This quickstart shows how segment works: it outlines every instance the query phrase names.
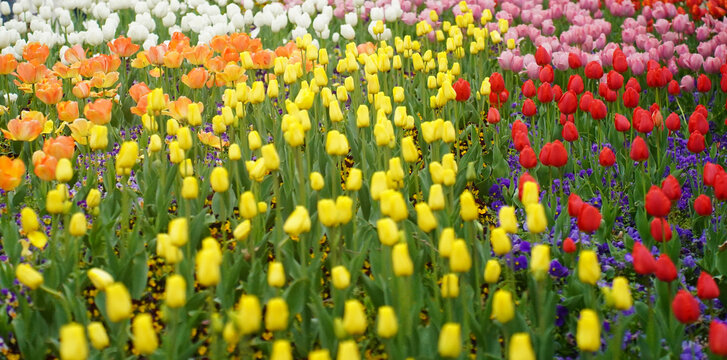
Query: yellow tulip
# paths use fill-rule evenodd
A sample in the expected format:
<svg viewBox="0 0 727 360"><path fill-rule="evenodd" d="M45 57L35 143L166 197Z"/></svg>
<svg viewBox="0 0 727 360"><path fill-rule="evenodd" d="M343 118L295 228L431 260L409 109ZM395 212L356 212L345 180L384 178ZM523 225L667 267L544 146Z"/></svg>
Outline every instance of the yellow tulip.
<svg viewBox="0 0 727 360"><path fill-rule="evenodd" d="M579 255L578 268L578 272L579 280L584 283L592 285L596 285L596 282L600 279L601 271L597 256L595 252L591 250L582 250Z"/></svg>
<svg viewBox="0 0 727 360"><path fill-rule="evenodd" d="M393 246L392 253L392 258L394 274L397 276L409 276L413 274L413 263L409 255L408 247L406 242L402 242L397 244Z"/></svg>
<svg viewBox="0 0 727 360"><path fill-rule="evenodd" d="M174 274L167 278L165 289L165 304L171 308L176 308L183 307L186 302L186 282L183 276L178 274Z"/></svg>
<svg viewBox="0 0 727 360"><path fill-rule="evenodd" d="M499 218L500 226L504 231L508 233L513 234L517 233L518 227L517 219L515 215L515 208L511 206L502 206L499 211Z"/></svg>
<svg viewBox="0 0 727 360"><path fill-rule="evenodd" d="M356 342L353 340L347 340L339 343L338 349L337 360L360 360L360 356L358 348Z"/></svg>
<svg viewBox="0 0 727 360"><path fill-rule="evenodd" d="M247 191L240 195L239 206L239 212L242 217L246 219L251 219L257 215L257 205L256 200L254 195L251 191Z"/></svg>
<svg viewBox="0 0 727 360"><path fill-rule="evenodd" d="M196 199L198 195L199 186L196 178L192 176L188 176L183 179L182 188L181 194L184 199Z"/></svg>
<svg viewBox="0 0 727 360"><path fill-rule="evenodd" d="M21 211L21 226L23 230L26 234L35 231L37 231L40 227L38 220L37 215L34 210L29 207L24 207Z"/></svg>
<svg viewBox="0 0 727 360"><path fill-rule="evenodd" d="M599 350L601 344L600 337L600 322L596 313L596 312L590 309L583 309L581 311L577 326L576 342L579 349L585 352L594 352Z"/></svg>
<svg viewBox="0 0 727 360"><path fill-rule="evenodd" d="M492 304L492 313L491 318L498 320L501 323L506 323L513 319L515 310L511 292L506 290L500 289L495 291Z"/></svg>
<svg viewBox="0 0 727 360"><path fill-rule="evenodd" d="M270 359L273 360L293 360L291 346L289 341L280 339L273 342L272 351Z"/></svg>
<svg viewBox="0 0 727 360"><path fill-rule="evenodd" d="M512 335L510 339L509 350L509 360L536 360L535 354L532 345L529 334L527 333L517 333Z"/></svg>
<svg viewBox="0 0 727 360"><path fill-rule="evenodd" d="M398 228L396 223L393 219L389 218L384 218L377 221L376 225L379 239L381 243L388 246L392 246L399 241L399 233Z"/></svg>
<svg viewBox="0 0 727 360"><path fill-rule="evenodd" d="M359 335L364 333L367 327L367 319L364 307L358 300L347 300L344 307L343 326L346 332L351 335Z"/></svg>
<svg viewBox="0 0 727 360"><path fill-rule="evenodd" d="M415 208L417 215L417 223L419 228L426 233L428 233L437 228L437 220L427 203L421 202L416 204Z"/></svg>
<svg viewBox="0 0 727 360"><path fill-rule="evenodd" d="M537 280L544 278L548 271L550 264L550 249L548 245L538 244L533 247L531 252L530 267L531 272L533 272Z"/></svg>
<svg viewBox="0 0 727 360"><path fill-rule="evenodd" d="M297 236L304 232L310 231L311 223L309 215L307 209L303 206L296 206L295 210L293 211L285 222L283 228L286 233L291 236Z"/></svg>
<svg viewBox="0 0 727 360"><path fill-rule="evenodd" d="M138 144L133 141L125 141L121 146L116 158L116 167L123 169L128 169L132 168L135 164L137 160L138 156Z"/></svg>
<svg viewBox="0 0 727 360"><path fill-rule="evenodd" d="M510 239L504 229L500 227L492 229L490 236L490 240L493 251L496 255L504 255L510 252L511 248L512 248Z"/></svg>
<svg viewBox="0 0 727 360"><path fill-rule="evenodd" d="M252 295L242 295L238 304L237 325L243 335L255 333L259 331L262 318L262 310L258 298Z"/></svg>
<svg viewBox="0 0 727 360"><path fill-rule="evenodd" d="M85 335L85 330L83 326L77 323L72 322L61 327L59 332L60 334L60 346L59 351L61 360L85 360L88 356L88 347Z"/></svg>
<svg viewBox="0 0 727 360"><path fill-rule="evenodd" d="M210 181L213 191L220 193L226 192L229 187L229 177L227 169L223 167L218 166L213 169L210 175Z"/></svg>
<svg viewBox="0 0 727 360"><path fill-rule="evenodd" d="M331 274L332 282L335 288L341 290L346 289L350 284L350 274L345 266L338 265L331 270Z"/></svg>
<svg viewBox="0 0 727 360"><path fill-rule="evenodd" d="M545 231L547 226L547 220L544 209L543 205L539 203L531 204L526 206L526 219L529 232L534 233L541 233Z"/></svg>
<svg viewBox="0 0 727 360"><path fill-rule="evenodd" d="M89 270L88 269L87 274L88 278L90 279L95 288L101 291L105 290L106 287L114 283L113 277L107 272L99 268L93 268Z"/></svg>
<svg viewBox="0 0 727 360"><path fill-rule="evenodd" d="M286 281L284 268L282 263L277 261L273 261L268 264L267 282L269 286L273 287L280 288L284 286Z"/></svg>
<svg viewBox="0 0 727 360"><path fill-rule="evenodd" d="M150 314L143 313L136 316L132 323L133 345L136 350L143 355L151 355L158 347L158 338L152 322L152 318Z"/></svg>
<svg viewBox="0 0 727 360"><path fill-rule="evenodd" d="M330 351L326 349L319 349L321 350L317 350L311 351L308 355L308 360L331 360L330 353Z"/></svg>
<svg viewBox="0 0 727 360"><path fill-rule="evenodd" d="M351 168L348 177L346 181L346 190L351 191L356 191L360 189L362 185L362 170L355 168Z"/></svg>
<svg viewBox="0 0 727 360"><path fill-rule="evenodd" d="M311 172L309 177L310 181L310 185L312 189L317 191L323 188L325 184L323 176L318 172Z"/></svg>
<svg viewBox="0 0 727 360"><path fill-rule="evenodd" d="M382 338L386 339L394 337L398 331L398 321L393 307L389 306L382 306L378 309L377 324L377 335Z"/></svg>
<svg viewBox="0 0 727 360"><path fill-rule="evenodd" d="M611 293L614 303L614 308L621 310L626 310L630 309L633 305L633 300L627 278L620 276L614 278L612 286Z"/></svg>
<svg viewBox="0 0 727 360"><path fill-rule="evenodd" d="M484 274L485 281L490 284L498 283L501 272L501 267L499 263L496 259L489 259L486 264Z"/></svg>
<svg viewBox="0 0 727 360"><path fill-rule="evenodd" d="M262 147L262 140L258 132L254 130L249 133L248 134L248 146L251 151L254 151Z"/></svg>
<svg viewBox="0 0 727 360"><path fill-rule="evenodd" d="M86 234L87 224L85 216L81 211L77 213L73 214L70 220L69 233L74 236L82 236Z"/></svg>
<svg viewBox="0 0 727 360"><path fill-rule="evenodd" d="M458 297L459 293L459 280L457 274L453 273L449 273L444 275L441 281L441 293L443 298L454 298Z"/></svg>
<svg viewBox="0 0 727 360"><path fill-rule="evenodd" d="M117 322L131 318L132 310L131 297L126 287L121 283L116 282L110 285L106 286L105 290L106 298L106 311L109 318L112 322Z"/></svg>
<svg viewBox="0 0 727 360"><path fill-rule="evenodd" d="M288 325L289 313L288 306L284 299L278 297L269 300L265 312L265 326L268 331L281 331L286 329Z"/></svg>
<svg viewBox="0 0 727 360"><path fill-rule="evenodd" d="M110 341L106 330L101 322L91 322L87 327L87 329L92 346L97 350L101 350L108 347Z"/></svg>
<svg viewBox="0 0 727 360"><path fill-rule="evenodd" d="M465 221L469 221L476 220L479 215L478 207L471 192L469 190L465 190L460 196L460 214L461 218Z"/></svg>
<svg viewBox="0 0 727 360"><path fill-rule="evenodd" d="M459 273L460 272L466 272L470 270L472 260L469 253L468 246L463 239L458 239L453 242L452 247L452 251L450 257L450 267L451 271Z"/></svg>
<svg viewBox="0 0 727 360"><path fill-rule="evenodd" d="M452 247L455 240L455 233L453 228L449 227L444 229L440 235L438 246L438 250L440 254L443 258L450 258L452 251Z"/></svg>
<svg viewBox="0 0 727 360"><path fill-rule="evenodd" d="M438 352L440 356L447 358L458 358L461 352L461 329L460 324L451 322L445 324L442 328L439 336L438 345Z"/></svg>
<svg viewBox="0 0 727 360"><path fill-rule="evenodd" d="M43 275L39 272L33 269L31 265L25 263L17 264L16 271L16 277L18 281L29 288L34 290L41 286L44 282Z"/></svg>

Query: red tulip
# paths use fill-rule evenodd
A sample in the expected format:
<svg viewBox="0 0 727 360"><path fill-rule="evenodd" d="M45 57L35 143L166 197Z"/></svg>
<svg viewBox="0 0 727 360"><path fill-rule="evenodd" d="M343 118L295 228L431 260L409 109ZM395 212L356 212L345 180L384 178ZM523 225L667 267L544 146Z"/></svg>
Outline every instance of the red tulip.
<svg viewBox="0 0 727 360"><path fill-rule="evenodd" d="M712 205L710 197L704 194L701 194L695 199L694 204L694 208L696 213L701 216L710 216L713 211Z"/></svg>
<svg viewBox="0 0 727 360"><path fill-rule="evenodd" d="M522 199L522 195L524 184L529 181L536 183L538 193L540 192L540 188L538 183L537 182L534 177L533 177L527 172L526 172L522 174L518 180L518 197L521 201Z"/></svg>
<svg viewBox="0 0 727 360"><path fill-rule="evenodd" d="M714 187L715 197L719 200L727 200L727 173L721 172L715 176Z"/></svg>
<svg viewBox="0 0 727 360"><path fill-rule="evenodd" d="M566 91L562 96L558 102L558 107L561 112L567 115L575 113L577 105L577 99L575 94L571 91Z"/></svg>
<svg viewBox="0 0 727 360"><path fill-rule="evenodd" d="M698 91L703 93L708 92L711 88L712 87L711 80L704 74L700 74L698 78L697 79L697 89Z"/></svg>
<svg viewBox="0 0 727 360"><path fill-rule="evenodd" d="M569 237L563 241L563 251L567 253L572 253L576 251L577 249L575 242Z"/></svg>
<svg viewBox="0 0 727 360"><path fill-rule="evenodd" d="M635 161L639 162L643 161L648 160L649 156L649 150L647 145L643 138L639 136L636 136L633 141L631 146L630 153L630 158Z"/></svg>
<svg viewBox="0 0 727 360"><path fill-rule="evenodd" d="M568 58L569 67L572 69L576 69L581 67L582 65L581 59L577 55L573 53L569 53Z"/></svg>
<svg viewBox="0 0 727 360"><path fill-rule="evenodd" d="M608 88L612 90L616 90L620 89L623 85L624 80L623 76L619 73L613 70L611 70L607 75L607 80Z"/></svg>
<svg viewBox="0 0 727 360"><path fill-rule="evenodd" d="M600 120L605 118L607 114L608 110L604 102L599 99L594 99L596 100L591 101L589 108L591 115L594 120Z"/></svg>
<svg viewBox="0 0 727 360"><path fill-rule="evenodd" d="M604 97L607 102L611 102L612 103L617 101L618 99L618 91L611 90L609 89Z"/></svg>
<svg viewBox="0 0 727 360"><path fill-rule="evenodd" d="M466 80L460 77L452 86L456 93L455 101L465 101L469 99L471 91L470 83Z"/></svg>
<svg viewBox="0 0 727 360"><path fill-rule="evenodd" d="M535 55L535 59L537 64L541 66L545 65L550 64L551 60L551 56L547 49L545 49L541 44L536 50Z"/></svg>
<svg viewBox="0 0 727 360"><path fill-rule="evenodd" d="M702 271L698 279L697 286L697 296L704 300L709 299L713 299L719 297L720 292L717 284L712 276L705 271Z"/></svg>
<svg viewBox="0 0 727 360"><path fill-rule="evenodd" d="M559 117L559 122L561 125L565 125L565 123L570 122L574 122L575 119L573 114L566 115L566 114L561 113Z"/></svg>
<svg viewBox="0 0 727 360"><path fill-rule="evenodd" d="M587 78L592 79L600 79L603 75L603 70L601 66L598 62L594 61L591 61L586 65L585 70L585 74Z"/></svg>
<svg viewBox="0 0 727 360"><path fill-rule="evenodd" d="M496 124L500 122L500 114L496 107L490 107L488 111L486 121L491 124Z"/></svg>
<svg viewBox="0 0 727 360"><path fill-rule="evenodd" d="M588 112L590 109L590 103L594 100L594 96L593 95L590 91L587 91L581 95L579 102L579 108L581 111Z"/></svg>
<svg viewBox="0 0 727 360"><path fill-rule="evenodd" d="M654 88L658 88L663 87L671 80L666 73L671 74L668 69L655 68L647 71L647 86Z"/></svg>
<svg viewBox="0 0 727 360"><path fill-rule="evenodd" d="M709 337L709 345L710 349L715 355L722 356L727 356L727 325L717 320L713 320L710 324Z"/></svg>
<svg viewBox="0 0 727 360"><path fill-rule="evenodd" d="M632 87L628 87L624 92L622 97L624 106L628 108L634 108L638 105L640 96L638 92L633 88Z"/></svg>
<svg viewBox="0 0 727 360"><path fill-rule="evenodd" d="M679 116L675 113L673 112L667 117L666 122L666 126L669 130L674 131L676 131L680 130L681 122Z"/></svg>
<svg viewBox="0 0 727 360"><path fill-rule="evenodd" d="M690 152L695 153L700 153L705 150L705 140L703 135L698 131L694 131L690 136L687 143L687 148Z"/></svg>
<svg viewBox="0 0 727 360"><path fill-rule="evenodd" d="M552 143L549 142L544 144L540 151L539 155L539 159L542 164L547 166L551 166L552 165L550 162L551 159Z"/></svg>
<svg viewBox="0 0 727 360"><path fill-rule="evenodd" d="M628 119L623 115L616 113L614 119L614 124L617 131L622 132L630 131L631 125Z"/></svg>
<svg viewBox="0 0 727 360"><path fill-rule="evenodd" d="M719 174L725 172L721 165L715 164L708 161L704 166L703 172L703 176L704 184L708 186L713 187L715 183L716 177Z"/></svg>
<svg viewBox="0 0 727 360"><path fill-rule="evenodd" d="M516 149L516 150L521 151L526 147L531 147L528 136L526 132L519 132L515 134L514 144Z"/></svg>
<svg viewBox="0 0 727 360"><path fill-rule="evenodd" d="M619 51L614 51L613 61L613 67L617 72L622 73L626 72L628 69L628 65L626 57L621 50L617 50Z"/></svg>
<svg viewBox="0 0 727 360"><path fill-rule="evenodd" d="M494 93L498 93L498 94L504 90L505 90L505 86L503 76L497 72L496 72L492 74L491 74L490 78L491 92Z"/></svg>
<svg viewBox="0 0 727 360"><path fill-rule="evenodd" d="M523 103L522 110L523 115L530 117L534 116L536 114L537 110L535 103L531 99L527 98Z"/></svg>
<svg viewBox="0 0 727 360"><path fill-rule="evenodd" d="M534 84L532 80L529 79L522 85L521 90L522 92L525 97L530 98L534 97L536 94L536 89Z"/></svg>
<svg viewBox="0 0 727 360"><path fill-rule="evenodd" d="M572 91L577 95L581 94L584 90L584 84L583 80L580 75L576 74L570 76L568 81L567 90Z"/></svg>
<svg viewBox="0 0 727 360"><path fill-rule="evenodd" d="M662 218L654 218L650 224L650 232L653 238L658 242L666 242L671 240L672 235L672 231L670 226L666 220Z"/></svg>
<svg viewBox="0 0 727 360"><path fill-rule="evenodd" d="M598 95L604 98L606 97L609 90L607 82L600 82L598 86Z"/></svg>
<svg viewBox="0 0 727 360"><path fill-rule="evenodd" d="M551 87L550 83L542 83L538 88L537 95L538 101L544 104L547 103L551 102L553 99L552 87Z"/></svg>
<svg viewBox="0 0 727 360"><path fill-rule="evenodd" d="M672 175L668 175L662 182L661 187L665 195L672 201L677 201L681 197L682 193L680 185L678 180Z"/></svg>
<svg viewBox="0 0 727 360"><path fill-rule="evenodd" d="M554 71L551 65L545 65L540 69L539 76L539 80L544 83L552 83L554 79Z"/></svg>
<svg viewBox="0 0 727 360"><path fill-rule="evenodd" d="M568 154L566 148L560 140L555 140L552 144L549 161L549 165L556 167L561 167L566 165L568 160Z"/></svg>
<svg viewBox="0 0 727 360"><path fill-rule="evenodd" d="M520 165L527 169L534 168L537 164L537 159L536 155L534 151L530 146L526 146L520 152L519 157L519 161Z"/></svg>
<svg viewBox="0 0 727 360"><path fill-rule="evenodd" d="M700 112L696 111L693 112L688 121L688 129L689 133L694 133L692 132L698 131L703 134L707 134L709 130L709 125L705 116Z"/></svg>
<svg viewBox="0 0 727 360"><path fill-rule="evenodd" d="M709 115L709 113L707 109L704 105L700 104L696 106L695 111L700 113L704 116L705 120Z"/></svg>
<svg viewBox="0 0 727 360"><path fill-rule="evenodd" d="M583 206L585 204L579 196L572 192L569 196L567 206L567 210L570 217L578 217Z"/></svg>
<svg viewBox="0 0 727 360"><path fill-rule="evenodd" d="M727 76L725 76L725 73L721 73L720 87L722 91L723 92L727 92Z"/></svg>
<svg viewBox="0 0 727 360"><path fill-rule="evenodd" d="M645 275L652 274L656 269L656 262L652 254L639 242L635 242L633 248L632 254L634 269L638 274Z"/></svg>
<svg viewBox="0 0 727 360"><path fill-rule="evenodd" d="M692 323L697 321L700 315L699 305L697 300L688 292L682 289L678 291L672 303L672 309L677 320L682 323L687 324Z"/></svg>
<svg viewBox="0 0 727 360"><path fill-rule="evenodd" d="M611 149L607 147L606 147L604 148L603 148L599 155L599 164L604 167L610 167L614 165L615 161L615 155Z"/></svg>
<svg viewBox="0 0 727 360"><path fill-rule="evenodd" d="M602 216L599 210L595 207L589 204L584 203L581 209L579 214L577 223L579 230L588 233L592 233L596 231L600 226Z"/></svg>
<svg viewBox="0 0 727 360"><path fill-rule="evenodd" d="M680 94L680 84L675 80L671 80L668 85L668 93L673 96L676 96Z"/></svg>
<svg viewBox="0 0 727 360"><path fill-rule="evenodd" d="M565 141L571 142L575 141L579 138L579 134L577 129L574 123L570 122L566 122L566 123L563 128L562 132L562 136Z"/></svg>
<svg viewBox="0 0 727 360"><path fill-rule="evenodd" d="M658 279L664 282L670 282L676 279L678 275L676 268L669 256L665 254L661 254L659 258L656 260L656 264L655 275Z"/></svg>
<svg viewBox="0 0 727 360"><path fill-rule="evenodd" d="M639 132L646 134L652 131L654 127L654 123L650 113L646 110L638 107L634 110L633 117L634 129Z"/></svg>
<svg viewBox="0 0 727 360"><path fill-rule="evenodd" d="M511 131L512 136L513 140L515 139L515 135L520 132L523 132L527 134L528 130L528 127L519 119L517 119L513 124Z"/></svg>
<svg viewBox="0 0 727 360"><path fill-rule="evenodd" d="M627 82L625 87L628 88L632 88L638 93L640 93L642 89L639 82L636 78L632 77Z"/></svg>
<svg viewBox="0 0 727 360"><path fill-rule="evenodd" d="M560 100L563 94L563 92L560 86L556 84L552 88L553 100L557 102Z"/></svg>
<svg viewBox="0 0 727 360"><path fill-rule="evenodd" d="M652 185L645 197L645 208L647 212L650 216L659 217L665 217L669 214L671 206L671 202L662 189L657 186Z"/></svg>

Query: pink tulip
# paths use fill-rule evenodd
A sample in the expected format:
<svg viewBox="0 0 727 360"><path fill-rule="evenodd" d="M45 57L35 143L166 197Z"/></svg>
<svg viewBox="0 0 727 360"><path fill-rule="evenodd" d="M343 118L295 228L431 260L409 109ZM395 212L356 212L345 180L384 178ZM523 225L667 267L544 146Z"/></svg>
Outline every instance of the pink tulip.
<svg viewBox="0 0 727 360"><path fill-rule="evenodd" d="M669 30L671 24L670 24L668 20L661 18L654 23L654 28L658 33L663 35L664 34Z"/></svg>
<svg viewBox="0 0 727 360"><path fill-rule="evenodd" d="M706 73L714 74L719 73L720 68L723 62L714 57L708 57L703 64L704 69Z"/></svg>
<svg viewBox="0 0 727 360"><path fill-rule="evenodd" d="M694 78L690 75L685 75L687 76L682 77L680 84L681 88L687 92L693 92L693 91L695 87L695 82Z"/></svg>

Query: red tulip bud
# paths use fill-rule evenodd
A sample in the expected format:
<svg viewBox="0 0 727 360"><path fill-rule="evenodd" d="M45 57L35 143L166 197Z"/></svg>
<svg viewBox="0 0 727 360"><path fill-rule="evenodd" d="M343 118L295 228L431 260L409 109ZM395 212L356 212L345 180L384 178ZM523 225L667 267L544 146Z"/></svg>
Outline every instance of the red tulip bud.
<svg viewBox="0 0 727 360"><path fill-rule="evenodd" d="M696 322L700 315L699 305L697 300L688 292L682 289L678 291L672 303L672 309L677 320L685 324Z"/></svg>

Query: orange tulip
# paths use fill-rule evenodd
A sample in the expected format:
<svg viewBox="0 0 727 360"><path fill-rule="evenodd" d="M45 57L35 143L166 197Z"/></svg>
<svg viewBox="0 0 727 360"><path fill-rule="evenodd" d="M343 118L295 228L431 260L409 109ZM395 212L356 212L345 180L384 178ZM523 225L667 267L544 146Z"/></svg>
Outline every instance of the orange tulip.
<svg viewBox="0 0 727 360"><path fill-rule="evenodd" d="M66 122L71 122L76 119L79 115L79 109L77 101L64 101L56 104L56 107L59 119Z"/></svg>
<svg viewBox="0 0 727 360"><path fill-rule="evenodd" d="M298 49L297 48L294 41L289 41L286 45L276 48L275 52L276 56L286 57L286 58L291 56L293 52Z"/></svg>
<svg viewBox="0 0 727 360"><path fill-rule="evenodd" d="M22 111L21 117L10 120L7 125L8 130L2 129L5 137L15 141L31 141L37 138L43 130L45 121L45 117L40 113L36 111Z"/></svg>
<svg viewBox="0 0 727 360"><path fill-rule="evenodd" d="M79 75L79 68L81 67L76 64L71 67L67 66L60 62L55 62L57 63L53 65L52 69L55 74L63 79L68 79L76 77Z"/></svg>
<svg viewBox="0 0 727 360"><path fill-rule="evenodd" d="M30 84L34 84L40 81L50 72L45 65L41 64L37 65L29 62L19 63L14 74L22 83Z"/></svg>
<svg viewBox="0 0 727 360"><path fill-rule="evenodd" d="M113 102L108 99L104 99L100 98L95 100L96 101L87 104L84 109L84 116L93 123L97 125L104 125L108 123L111 119L111 113Z"/></svg>
<svg viewBox="0 0 727 360"><path fill-rule="evenodd" d="M232 46L228 46L222 51L221 55L224 61L228 63L233 62L238 62L240 59L240 53Z"/></svg>
<svg viewBox="0 0 727 360"><path fill-rule="evenodd" d="M137 116L142 116L147 113L148 98L149 94L147 93L142 96L137 102L136 106L130 108L130 111L134 114L139 115Z"/></svg>
<svg viewBox="0 0 727 360"><path fill-rule="evenodd" d="M6 156L0 156L0 189L7 191L11 191L19 185L26 170L26 168L22 160L18 159L12 159Z"/></svg>
<svg viewBox="0 0 727 360"><path fill-rule="evenodd" d="M188 105L193 102L188 97L182 96L175 101L170 101L167 105L168 110L164 111L163 110L163 114L170 116L179 121L180 120L186 121L188 113ZM203 112L204 106L201 102L197 103L200 112Z"/></svg>
<svg viewBox="0 0 727 360"><path fill-rule="evenodd" d="M184 58L183 58L182 54L177 51L172 50L165 53L163 58L164 66L168 68L179 68Z"/></svg>
<svg viewBox="0 0 727 360"><path fill-rule="evenodd" d="M228 85L235 84L240 81L246 81L247 77L244 72L244 69L237 65L233 63L228 63L222 72L217 75Z"/></svg>
<svg viewBox="0 0 727 360"><path fill-rule="evenodd" d="M32 156L32 160L34 168L34 173L41 179L47 181L51 181L55 179L55 172L58 160L54 157L40 150L34 152Z"/></svg>
<svg viewBox="0 0 727 360"><path fill-rule="evenodd" d="M47 45L36 42L32 42L25 45L23 52L23 58L27 61L35 65L44 64L49 54L49 49Z"/></svg>
<svg viewBox="0 0 727 360"><path fill-rule="evenodd" d="M67 50L63 55L66 62L72 65L86 59L86 52L80 44L77 44Z"/></svg>
<svg viewBox="0 0 727 360"><path fill-rule="evenodd" d="M360 44L357 46L357 50L359 54L364 54L370 55L374 53L376 49L376 46L371 42L367 42L365 43Z"/></svg>
<svg viewBox="0 0 727 360"><path fill-rule="evenodd" d="M216 52L220 52L221 53L228 44L229 42L229 37L226 35L215 35L210 41L210 45Z"/></svg>
<svg viewBox="0 0 727 360"><path fill-rule="evenodd" d="M44 103L48 105L52 105L58 103L62 99L63 95L63 91L62 84L58 81L46 81L36 86L36 97Z"/></svg>
<svg viewBox="0 0 727 360"><path fill-rule="evenodd" d="M10 54L6 54L4 55L0 55L0 74L4 75L12 73L16 68L18 64L16 59L15 59L14 55Z"/></svg>
<svg viewBox="0 0 727 360"><path fill-rule="evenodd" d="M256 52L252 54L252 59L256 69L268 69L272 67L273 61L275 57L273 52L269 50L262 50Z"/></svg>
<svg viewBox="0 0 727 360"><path fill-rule="evenodd" d="M91 86L90 81L85 81L85 80L77 83L72 89L72 91L73 95L79 98L84 99L90 96L91 94Z"/></svg>
<svg viewBox="0 0 727 360"><path fill-rule="evenodd" d="M132 43L131 39L123 36L119 36L119 37L113 40L108 42L107 44L111 52L123 58L129 57L136 53L139 50L140 46Z"/></svg>
<svg viewBox="0 0 727 360"><path fill-rule="evenodd" d="M96 72L90 82L91 86L97 88L107 88L111 87L118 81L119 77L119 73L115 71L107 73L100 72Z"/></svg>
<svg viewBox="0 0 727 360"><path fill-rule="evenodd" d="M147 94L151 91L147 85L143 82L139 82L131 86L129 90L129 93L134 101L138 103L141 98L142 97Z"/></svg>
<svg viewBox="0 0 727 360"><path fill-rule="evenodd" d="M145 51L146 56L149 62L154 65L159 66L164 65L164 56L167 51L167 47L164 44L160 45L154 46Z"/></svg>
<svg viewBox="0 0 727 360"><path fill-rule="evenodd" d="M182 53L189 48L190 44L190 38L183 33L179 32L174 32L167 46L169 50L173 50Z"/></svg>
<svg viewBox="0 0 727 360"><path fill-rule="evenodd" d="M188 49L183 52L184 57L186 58L188 62L194 65L203 65L206 61L210 59L212 55L212 50L206 45L199 45Z"/></svg>
<svg viewBox="0 0 727 360"><path fill-rule="evenodd" d="M181 81L190 88L195 89L199 89L204 87L205 83L209 77L209 73L202 67L198 67L193 69L187 74L182 75Z"/></svg>
<svg viewBox="0 0 727 360"><path fill-rule="evenodd" d="M64 158L71 159L73 155L75 147L75 143L72 137L68 136L59 136L55 138L49 138L44 141L43 148L43 152L44 152L58 159Z"/></svg>
<svg viewBox="0 0 727 360"><path fill-rule="evenodd" d="M204 66L211 72L222 72L226 64L222 58L218 56L211 58L207 61L206 61Z"/></svg>
<svg viewBox="0 0 727 360"><path fill-rule="evenodd" d="M242 52L247 51L252 52L256 52L262 49L262 44L260 39L254 39L250 38L247 34L243 33L236 33L230 35L230 44L236 48L238 52Z"/></svg>
<svg viewBox="0 0 727 360"><path fill-rule="evenodd" d="M116 55L109 55L101 54L89 59L86 59L80 62L80 66L79 71L82 76L89 78L93 76L98 72L108 73L109 72L118 70L120 63L120 58Z"/></svg>
<svg viewBox="0 0 727 360"><path fill-rule="evenodd" d="M229 142L221 140L221 138L215 135L211 132L198 132L198 138L203 144L219 149L223 146L225 147L229 145Z"/></svg>
<svg viewBox="0 0 727 360"><path fill-rule="evenodd" d="M82 145L88 145L88 139L92 127L97 126L89 121L85 119L81 118L77 118L68 126L71 130L71 135L73 139L77 142Z"/></svg>

